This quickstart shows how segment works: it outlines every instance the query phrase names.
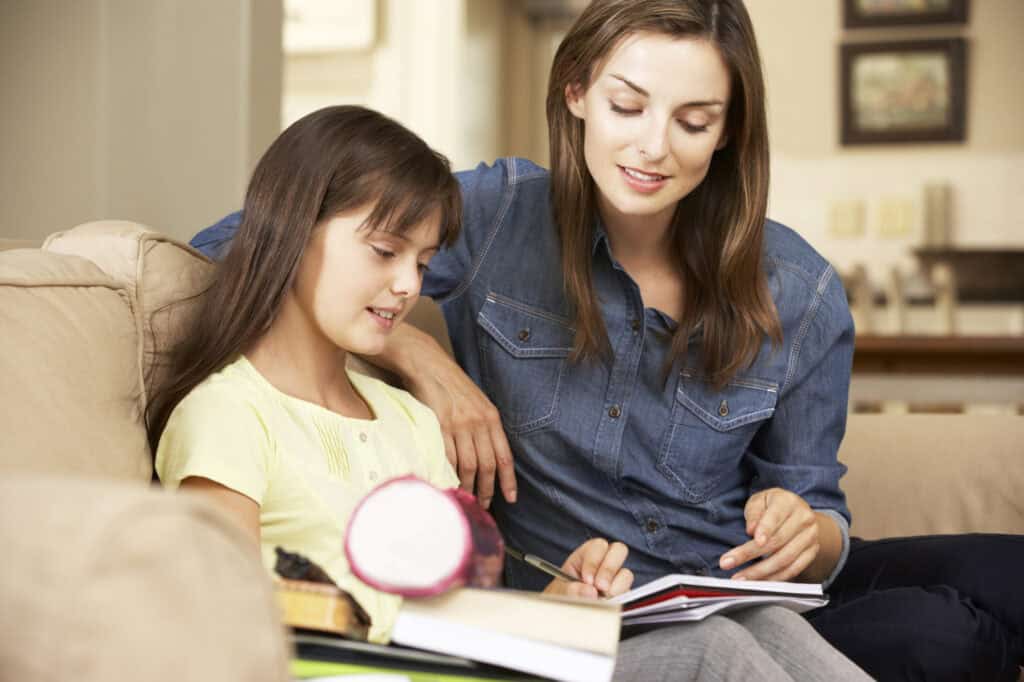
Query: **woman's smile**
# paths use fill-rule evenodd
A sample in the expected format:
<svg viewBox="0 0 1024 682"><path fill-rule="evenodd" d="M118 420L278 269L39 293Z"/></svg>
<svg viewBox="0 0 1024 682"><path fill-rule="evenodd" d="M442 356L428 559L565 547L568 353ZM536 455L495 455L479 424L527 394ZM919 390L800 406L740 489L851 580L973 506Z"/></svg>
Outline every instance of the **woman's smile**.
<svg viewBox="0 0 1024 682"><path fill-rule="evenodd" d="M650 194L656 192L666 185L671 176L668 176L655 173L647 173L635 168L620 165L619 168L627 185L637 192L644 194Z"/></svg>

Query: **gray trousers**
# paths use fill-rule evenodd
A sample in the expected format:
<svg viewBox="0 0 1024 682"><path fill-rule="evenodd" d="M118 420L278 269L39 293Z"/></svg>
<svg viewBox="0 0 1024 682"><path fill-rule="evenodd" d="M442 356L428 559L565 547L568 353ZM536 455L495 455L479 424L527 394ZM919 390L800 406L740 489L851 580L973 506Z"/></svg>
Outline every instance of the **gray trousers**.
<svg viewBox="0 0 1024 682"><path fill-rule="evenodd" d="M625 682L659 682L695 680L719 682L762 680L828 682L872 679L825 641L802 616L778 606L767 606L748 609L725 615L711 616L700 622L663 626L629 638L620 643L614 679Z"/></svg>

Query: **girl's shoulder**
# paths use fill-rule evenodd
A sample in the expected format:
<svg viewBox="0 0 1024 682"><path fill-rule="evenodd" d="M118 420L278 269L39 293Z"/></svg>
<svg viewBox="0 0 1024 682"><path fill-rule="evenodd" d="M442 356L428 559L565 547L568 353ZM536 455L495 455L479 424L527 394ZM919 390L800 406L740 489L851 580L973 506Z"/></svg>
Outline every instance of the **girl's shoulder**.
<svg viewBox="0 0 1024 682"><path fill-rule="evenodd" d="M172 414L172 418L204 419L223 420L228 418L241 419L251 418L258 419L270 409L270 403L266 398L264 390L243 355L220 370L210 375L192 389L178 404Z"/></svg>
<svg viewBox="0 0 1024 682"><path fill-rule="evenodd" d="M420 428L437 422L437 418L432 410L407 391L381 380L350 369L348 373L352 383L380 419L400 418L405 420L415 427Z"/></svg>

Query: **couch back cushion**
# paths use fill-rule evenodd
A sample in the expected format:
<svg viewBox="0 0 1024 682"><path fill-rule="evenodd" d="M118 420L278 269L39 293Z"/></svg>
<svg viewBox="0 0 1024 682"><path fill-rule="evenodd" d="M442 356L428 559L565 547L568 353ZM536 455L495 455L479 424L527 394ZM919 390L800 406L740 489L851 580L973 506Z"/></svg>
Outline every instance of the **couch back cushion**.
<svg viewBox="0 0 1024 682"><path fill-rule="evenodd" d="M853 519L851 534L870 539L896 536L972 532L1015 533L1024 532L1024 470L1021 459L1024 436L1024 418L1017 416L958 415L851 415L839 457L850 468L842 483Z"/></svg>
<svg viewBox="0 0 1024 682"><path fill-rule="evenodd" d="M43 249L51 252L70 254L89 259L126 289L135 303L135 314L142 354L142 370L147 392L151 391L162 376L167 352L177 344L197 310L198 297L209 285L215 266L195 249L134 222L108 220L83 224L70 230L53 234L44 243Z"/></svg>
<svg viewBox="0 0 1024 682"><path fill-rule="evenodd" d="M0 356L0 471L58 472L148 481L151 467L142 420L142 370L133 299L129 289L88 261L78 257L25 249L0 252Z"/></svg>

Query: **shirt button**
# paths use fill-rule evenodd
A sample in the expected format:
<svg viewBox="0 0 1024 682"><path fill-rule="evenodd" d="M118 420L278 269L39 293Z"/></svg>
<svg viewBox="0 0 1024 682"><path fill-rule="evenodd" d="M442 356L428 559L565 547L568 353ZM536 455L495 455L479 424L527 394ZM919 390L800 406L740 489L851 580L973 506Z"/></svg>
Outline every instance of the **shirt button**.
<svg viewBox="0 0 1024 682"><path fill-rule="evenodd" d="M631 323L631 327L634 332L638 332L639 331L641 327L641 323L639 319L634 319Z"/></svg>
<svg viewBox="0 0 1024 682"><path fill-rule="evenodd" d="M651 533L656 532L659 528L659 524L656 520L652 519L648 519L646 523L646 530Z"/></svg>
<svg viewBox="0 0 1024 682"><path fill-rule="evenodd" d="M726 417L729 413L729 409L728 404L726 400L722 400L718 409L718 412L721 417Z"/></svg>
<svg viewBox="0 0 1024 682"><path fill-rule="evenodd" d="M360 441L366 443L368 438L366 433L364 432L360 432L359 435L359 439Z"/></svg>
<svg viewBox="0 0 1024 682"><path fill-rule="evenodd" d="M618 405L614 405L609 408L608 414L611 418L616 419L620 417L621 411Z"/></svg>
<svg viewBox="0 0 1024 682"><path fill-rule="evenodd" d="M518 332L518 337L520 341L527 341L530 337L530 329L523 329Z"/></svg>

